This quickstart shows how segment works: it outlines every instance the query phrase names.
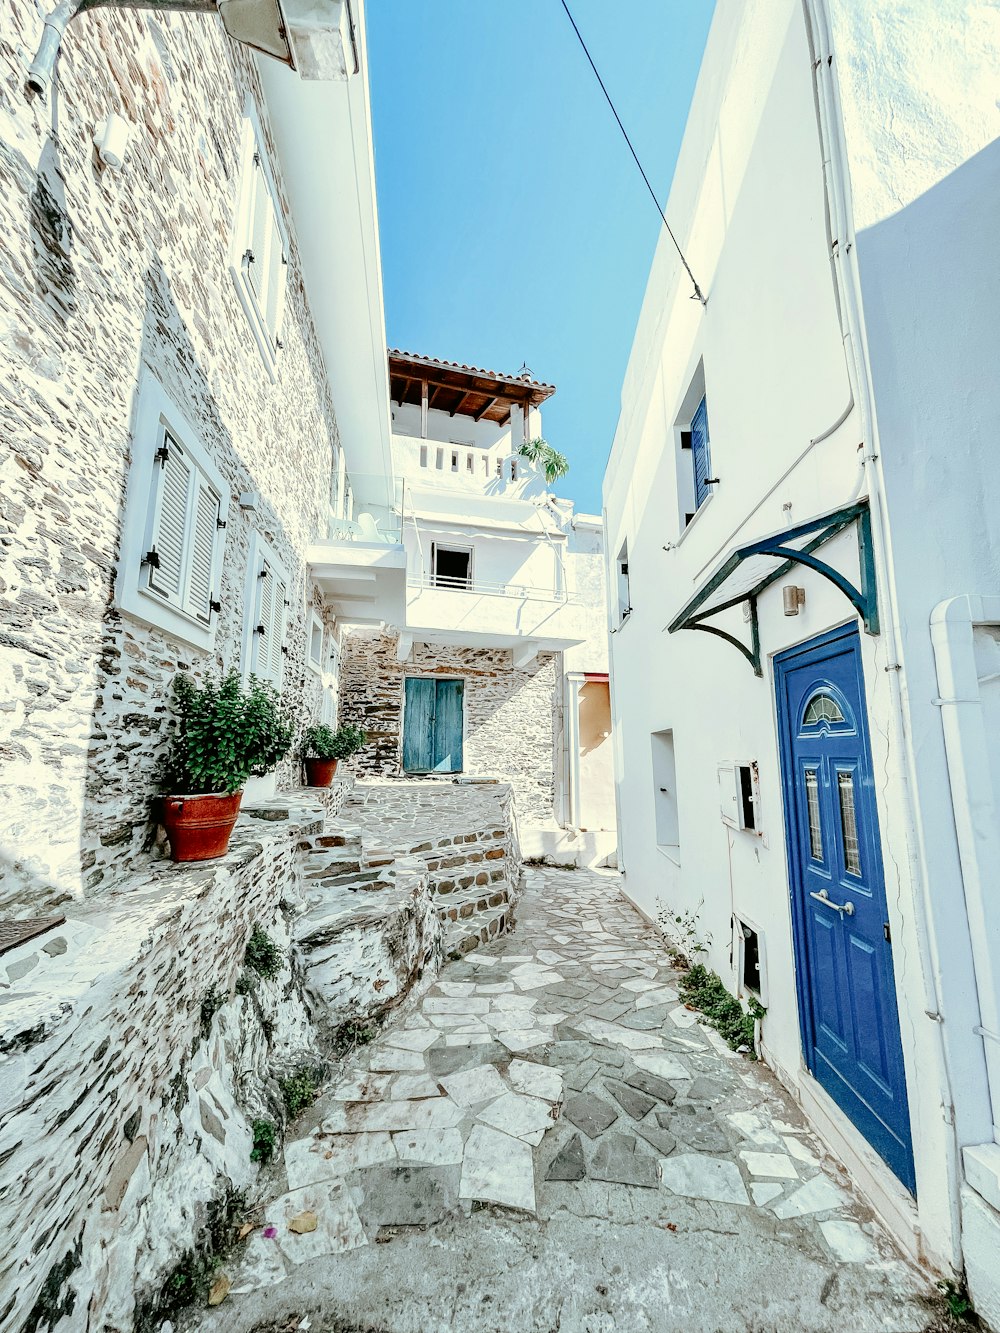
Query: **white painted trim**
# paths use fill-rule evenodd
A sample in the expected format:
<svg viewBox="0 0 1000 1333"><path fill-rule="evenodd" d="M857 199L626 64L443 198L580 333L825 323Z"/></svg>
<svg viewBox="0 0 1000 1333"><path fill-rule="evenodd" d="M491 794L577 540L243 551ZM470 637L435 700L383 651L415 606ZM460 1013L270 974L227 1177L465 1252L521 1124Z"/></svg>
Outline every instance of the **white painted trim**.
<svg viewBox="0 0 1000 1333"><path fill-rule="evenodd" d="M306 660L308 667L318 675L322 675L324 668L325 627L321 616L313 607L308 610L307 623ZM318 628L320 632L320 646L318 659L313 656L313 638L314 632Z"/></svg>
<svg viewBox="0 0 1000 1333"><path fill-rule="evenodd" d="M129 471L126 503L122 526L115 590L116 609L150 626L156 627L187 644L206 651L214 646L218 618L214 613L209 625L172 606L141 584L140 570L148 527L154 479L155 457L164 429L168 429L220 497L219 520L226 523L230 502L230 489L191 424L166 393L152 372L145 365L140 372L134 400L131 465ZM213 548L212 591L219 592L225 541L225 529L220 529Z"/></svg>

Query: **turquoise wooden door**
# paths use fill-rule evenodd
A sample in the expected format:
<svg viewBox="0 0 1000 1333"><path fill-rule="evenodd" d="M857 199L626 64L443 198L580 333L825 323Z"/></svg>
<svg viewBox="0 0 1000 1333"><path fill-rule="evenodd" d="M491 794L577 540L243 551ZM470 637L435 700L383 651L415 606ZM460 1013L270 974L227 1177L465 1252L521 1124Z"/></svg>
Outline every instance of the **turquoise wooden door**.
<svg viewBox="0 0 1000 1333"><path fill-rule="evenodd" d="M464 682L459 680L437 680L422 678L405 678L403 768L408 773L443 772L461 772L463 763L463 712Z"/></svg>

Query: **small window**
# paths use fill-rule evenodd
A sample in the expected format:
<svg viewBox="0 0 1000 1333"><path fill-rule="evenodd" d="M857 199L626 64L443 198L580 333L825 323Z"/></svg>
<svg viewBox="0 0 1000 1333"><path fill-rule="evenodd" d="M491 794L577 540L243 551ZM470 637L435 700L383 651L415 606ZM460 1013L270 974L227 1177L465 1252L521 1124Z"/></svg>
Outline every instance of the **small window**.
<svg viewBox="0 0 1000 1333"><path fill-rule="evenodd" d="M434 586L455 589L467 589L471 587L472 548L454 547L434 543L432 553Z"/></svg>
<svg viewBox="0 0 1000 1333"><path fill-rule="evenodd" d="M474 456L471 452L467 456L467 471L471 474L474 470Z"/></svg>
<svg viewBox="0 0 1000 1333"><path fill-rule="evenodd" d="M221 563L229 495L221 476L189 427L152 376L146 373L139 387L133 442L133 452L115 598L120 609L199 647L208 648L213 640L221 577Z"/></svg>
<svg viewBox="0 0 1000 1333"><path fill-rule="evenodd" d="M854 773L840 771L837 775L845 869L848 874L860 877L862 871L855 802L854 781Z"/></svg>
<svg viewBox="0 0 1000 1333"><path fill-rule="evenodd" d="M822 864L824 859L819 794L819 779L818 770L808 767L805 771L805 779L810 855L813 860Z"/></svg>
<svg viewBox="0 0 1000 1333"><path fill-rule="evenodd" d="M510 466L511 478L512 481L516 481L518 477L518 464L516 458L511 458Z"/></svg>
<svg viewBox="0 0 1000 1333"><path fill-rule="evenodd" d="M444 462L444 451L442 447L436 449L436 468L439 470L443 470Z"/></svg>
<svg viewBox="0 0 1000 1333"><path fill-rule="evenodd" d="M657 846L674 861L679 863L679 832L676 769L673 734L672 729L652 733L651 740L655 833Z"/></svg>
<svg viewBox="0 0 1000 1333"><path fill-rule="evenodd" d="M321 673L323 669L323 652L324 628L322 619L318 612L313 609L309 612L307 664L315 671Z"/></svg>
<svg viewBox="0 0 1000 1333"><path fill-rule="evenodd" d="M288 578L274 552L260 536L255 534L252 544L247 581L247 619L245 627L244 677L252 675L279 688L282 682L285 647L284 643L288 592Z"/></svg>
<svg viewBox="0 0 1000 1333"><path fill-rule="evenodd" d="M256 115L251 111L244 124L240 190L231 253L231 270L236 287L265 364L273 375L281 343L280 339L287 285L288 241L276 184L263 144L263 138Z"/></svg>
<svg viewBox="0 0 1000 1333"><path fill-rule="evenodd" d="M419 459L421 467L426 468L428 464L428 447L425 445L420 445L420 454Z"/></svg>
<svg viewBox="0 0 1000 1333"><path fill-rule="evenodd" d="M627 542L622 545L617 558L618 624L623 624L631 613L630 589L629 584L629 562Z"/></svg>
<svg viewBox="0 0 1000 1333"><path fill-rule="evenodd" d="M820 692L813 696L806 708L803 718L802 728L834 725L843 723L845 719L843 711L837 701L830 693Z"/></svg>
<svg viewBox="0 0 1000 1333"><path fill-rule="evenodd" d="M483 454L484 472L487 477L489 477L490 471L490 460L488 454Z"/></svg>
<svg viewBox="0 0 1000 1333"><path fill-rule="evenodd" d="M496 460L496 476L501 479L503 475L503 460L499 456Z"/></svg>
<svg viewBox="0 0 1000 1333"><path fill-rule="evenodd" d="M763 939L755 927L742 918L734 916L733 921L737 947L737 967L738 995L749 994L766 1005L766 975Z"/></svg>
<svg viewBox="0 0 1000 1333"><path fill-rule="evenodd" d="M452 451L451 458L451 472L459 472L459 455L457 451Z"/></svg>

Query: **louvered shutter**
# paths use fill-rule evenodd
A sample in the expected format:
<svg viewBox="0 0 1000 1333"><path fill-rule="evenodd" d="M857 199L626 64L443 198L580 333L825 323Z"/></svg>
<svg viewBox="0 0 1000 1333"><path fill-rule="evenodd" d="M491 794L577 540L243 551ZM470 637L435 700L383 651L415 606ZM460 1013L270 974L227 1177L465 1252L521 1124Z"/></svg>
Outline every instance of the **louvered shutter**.
<svg viewBox="0 0 1000 1333"><path fill-rule="evenodd" d="M695 491L695 504L697 509L708 497L711 489L705 484L710 475L711 462L710 457L707 411L707 399L703 397L691 422L691 441Z"/></svg>
<svg viewBox="0 0 1000 1333"><path fill-rule="evenodd" d="M272 241L272 261L268 284L266 322L272 345L276 346L280 337L284 311L287 282L287 261L282 249L280 231L275 223Z"/></svg>
<svg viewBox="0 0 1000 1333"><path fill-rule="evenodd" d="M163 440L164 455L154 467L154 485L156 489L150 539L150 550L157 557L147 565L149 588L176 606L181 606L189 497L194 471L181 448L169 434L165 433Z"/></svg>
<svg viewBox="0 0 1000 1333"><path fill-rule="evenodd" d="M253 650L251 656L251 672L262 679L268 678L269 639L272 623L272 590L273 580L268 562L262 560L262 568L258 571L257 590L257 613L253 633Z"/></svg>
<svg viewBox="0 0 1000 1333"><path fill-rule="evenodd" d="M277 686L281 682L283 659L282 649L284 638L286 585L274 575L273 580L271 632L269 638L268 678Z"/></svg>
<svg viewBox="0 0 1000 1333"><path fill-rule="evenodd" d="M195 477L196 494L194 506L189 569L185 610L206 623L210 622L215 547L218 533L219 497L201 475Z"/></svg>

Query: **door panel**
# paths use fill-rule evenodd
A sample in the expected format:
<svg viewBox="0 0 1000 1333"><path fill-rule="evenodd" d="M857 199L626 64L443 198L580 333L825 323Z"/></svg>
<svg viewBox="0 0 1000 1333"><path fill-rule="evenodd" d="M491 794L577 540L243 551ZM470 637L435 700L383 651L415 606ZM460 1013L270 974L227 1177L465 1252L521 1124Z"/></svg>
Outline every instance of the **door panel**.
<svg viewBox="0 0 1000 1333"><path fill-rule="evenodd" d="M807 1066L908 1188L914 1190L913 1162L891 946L885 937L886 903L858 634L851 626L776 657L775 672L801 1029Z"/></svg>
<svg viewBox="0 0 1000 1333"><path fill-rule="evenodd" d="M459 680L442 680L409 677L405 679L403 745L403 770L408 773L461 772L463 763L463 716L464 682Z"/></svg>
<svg viewBox="0 0 1000 1333"><path fill-rule="evenodd" d="M427 772L433 768L435 703L437 682L431 679L407 678L405 682L403 759L403 769L408 772Z"/></svg>
<svg viewBox="0 0 1000 1333"><path fill-rule="evenodd" d="M458 772L462 770L463 756L463 706L464 682L457 680L437 681L436 717L434 749L434 772Z"/></svg>

